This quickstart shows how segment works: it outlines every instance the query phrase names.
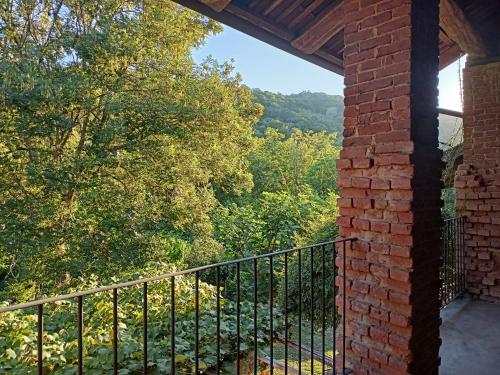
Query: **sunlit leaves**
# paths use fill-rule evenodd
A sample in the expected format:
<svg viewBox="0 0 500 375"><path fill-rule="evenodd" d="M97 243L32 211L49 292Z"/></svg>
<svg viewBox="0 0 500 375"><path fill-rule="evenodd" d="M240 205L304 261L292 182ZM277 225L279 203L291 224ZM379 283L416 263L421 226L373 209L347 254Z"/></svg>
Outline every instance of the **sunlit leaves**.
<svg viewBox="0 0 500 375"><path fill-rule="evenodd" d="M160 259L180 264L193 247L210 243L212 226L209 214L216 205L214 189L239 194L252 188L252 181L247 157L253 145L252 125L258 120L261 110L228 64L220 64L210 59L197 67L189 52L203 43L207 36L222 30L219 24L171 2L110 0L104 1L44 0L39 2L9 1L0 10L0 117L2 124L0 131L0 261L7 263L0 267L3 297L13 300L33 298L37 290L46 290L58 285L70 285L76 276L94 272L107 276Z"/></svg>

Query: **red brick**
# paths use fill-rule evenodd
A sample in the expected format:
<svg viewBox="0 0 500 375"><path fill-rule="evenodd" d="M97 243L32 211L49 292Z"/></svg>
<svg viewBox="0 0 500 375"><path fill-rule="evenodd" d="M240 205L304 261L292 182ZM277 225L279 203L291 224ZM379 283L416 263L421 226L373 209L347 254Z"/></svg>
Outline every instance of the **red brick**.
<svg viewBox="0 0 500 375"><path fill-rule="evenodd" d="M370 229L375 232L386 233L388 233L390 229L390 224L389 224L385 222L371 222L371 224Z"/></svg>
<svg viewBox="0 0 500 375"><path fill-rule="evenodd" d="M375 319L383 321L389 321L389 312L382 309L378 308L372 306L370 309L370 317L372 317Z"/></svg>
<svg viewBox="0 0 500 375"><path fill-rule="evenodd" d="M371 167L372 163L372 159L368 158L356 158L354 159L353 160L353 168L360 169L366 169Z"/></svg>
<svg viewBox="0 0 500 375"><path fill-rule="evenodd" d="M389 190L390 188L390 180L388 180L377 178L372 178L371 183L371 189L378 190Z"/></svg>
<svg viewBox="0 0 500 375"><path fill-rule="evenodd" d="M408 178L395 178L391 180L391 188L396 189L411 189L411 180Z"/></svg>
<svg viewBox="0 0 500 375"><path fill-rule="evenodd" d="M387 288L375 285L372 285L370 289L372 295L377 298L383 299L387 299L388 297L388 290Z"/></svg>
<svg viewBox="0 0 500 375"><path fill-rule="evenodd" d="M370 178L362 177L352 177L351 182L352 180L352 187L359 188L369 188L370 186Z"/></svg>
<svg viewBox="0 0 500 375"><path fill-rule="evenodd" d="M371 204L373 203L371 199L361 198L354 198L353 201L353 206L357 208L368 209L372 208L373 205Z"/></svg>
<svg viewBox="0 0 500 375"><path fill-rule="evenodd" d="M369 357L375 361L379 363L386 364L388 363L388 354L380 350L372 348L370 348L369 351Z"/></svg>
<svg viewBox="0 0 500 375"><path fill-rule="evenodd" d="M375 276L386 278L389 278L389 269L386 267L373 264L371 265L370 266L370 272Z"/></svg>
<svg viewBox="0 0 500 375"><path fill-rule="evenodd" d="M369 336L375 341L383 343L388 343L388 332L378 327L372 325L372 326L369 327Z"/></svg>
<svg viewBox="0 0 500 375"><path fill-rule="evenodd" d="M407 317L401 314L395 312L391 312L390 315L390 322L395 325L401 327L406 327L409 325L409 321Z"/></svg>
<svg viewBox="0 0 500 375"><path fill-rule="evenodd" d="M356 342L352 342L351 345L353 352L359 356L363 358L368 358L368 348L365 346L361 344Z"/></svg>
<svg viewBox="0 0 500 375"><path fill-rule="evenodd" d="M405 304L409 304L410 302L410 296L407 294L394 291L389 291L389 300L396 303Z"/></svg>
<svg viewBox="0 0 500 375"><path fill-rule="evenodd" d="M370 222L367 220L360 219L354 218L352 221L352 226L357 229L364 230L369 230L370 226Z"/></svg>
<svg viewBox="0 0 500 375"><path fill-rule="evenodd" d="M391 333L389 336L389 343L394 346L401 349L409 349L409 341L408 339L403 337L396 334Z"/></svg>

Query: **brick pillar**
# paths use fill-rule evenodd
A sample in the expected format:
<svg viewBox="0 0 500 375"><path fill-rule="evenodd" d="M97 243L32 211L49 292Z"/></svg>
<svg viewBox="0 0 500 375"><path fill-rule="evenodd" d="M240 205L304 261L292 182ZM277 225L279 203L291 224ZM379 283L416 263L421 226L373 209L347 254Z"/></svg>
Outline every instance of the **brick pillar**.
<svg viewBox="0 0 500 375"><path fill-rule="evenodd" d="M457 171L455 182L458 213L467 216L466 233L466 279L469 291L474 297L493 302L500 302L500 61L489 64L465 67L464 73L464 162Z"/></svg>
<svg viewBox="0 0 500 375"><path fill-rule="evenodd" d="M359 238L347 252L346 272L347 276L347 356L355 374L418 374L433 375L438 373L439 331L439 259L442 155L438 148L437 103L438 47L438 0L345 0L344 56L345 72L345 112L343 149L338 163L341 192L339 225L341 236Z"/></svg>

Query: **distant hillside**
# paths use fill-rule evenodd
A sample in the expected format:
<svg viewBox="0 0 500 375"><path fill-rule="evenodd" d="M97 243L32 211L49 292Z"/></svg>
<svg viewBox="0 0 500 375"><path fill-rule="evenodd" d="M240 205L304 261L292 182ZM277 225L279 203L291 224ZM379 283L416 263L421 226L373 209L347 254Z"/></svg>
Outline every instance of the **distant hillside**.
<svg viewBox="0 0 500 375"><path fill-rule="evenodd" d="M288 135L295 127L304 131L311 130L316 132L321 131L342 133L343 103L343 97L339 95L330 95L323 93L301 92L303 93L287 95L254 89L253 92L258 102L264 106L265 110L264 115L256 127L256 134L261 136L267 127L277 128L280 132Z"/></svg>
<svg viewBox="0 0 500 375"><path fill-rule="evenodd" d="M296 128L306 131L310 130L315 131L337 132L341 136L343 129L343 108L344 110L343 97L340 95L330 95L323 93L315 93L306 91L298 94L293 94L287 95L254 89L252 90L258 102L264 106L265 110L264 114L256 127L256 131L257 135L262 135L265 129L269 127L277 129L288 136L294 128ZM439 115L439 141L446 144L456 144L461 138L461 131L462 120L451 116L443 115ZM440 146L445 149L448 148L443 144Z"/></svg>

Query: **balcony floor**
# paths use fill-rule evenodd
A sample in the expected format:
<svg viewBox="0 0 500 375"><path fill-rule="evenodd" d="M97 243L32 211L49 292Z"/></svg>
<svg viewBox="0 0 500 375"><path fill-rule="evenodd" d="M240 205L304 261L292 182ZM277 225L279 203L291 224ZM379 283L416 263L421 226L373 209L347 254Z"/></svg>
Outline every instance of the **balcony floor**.
<svg viewBox="0 0 500 375"><path fill-rule="evenodd" d="M500 375L500 304L494 304L465 298L455 300L442 310L441 314L442 320L441 332L442 344L440 352L441 360L440 375L466 375L477 374Z"/></svg>

